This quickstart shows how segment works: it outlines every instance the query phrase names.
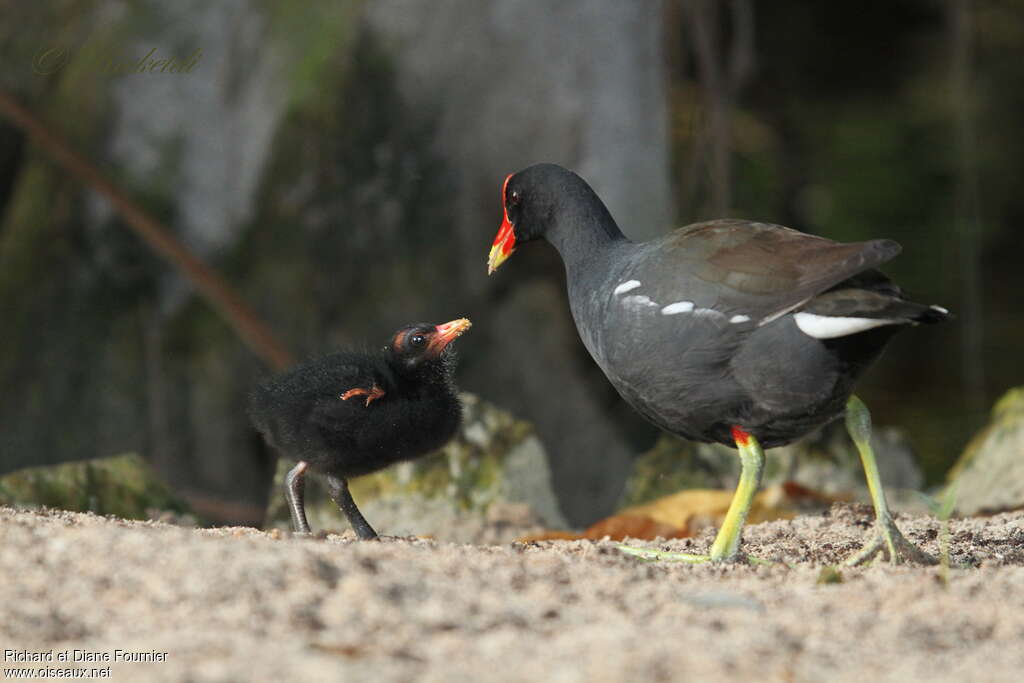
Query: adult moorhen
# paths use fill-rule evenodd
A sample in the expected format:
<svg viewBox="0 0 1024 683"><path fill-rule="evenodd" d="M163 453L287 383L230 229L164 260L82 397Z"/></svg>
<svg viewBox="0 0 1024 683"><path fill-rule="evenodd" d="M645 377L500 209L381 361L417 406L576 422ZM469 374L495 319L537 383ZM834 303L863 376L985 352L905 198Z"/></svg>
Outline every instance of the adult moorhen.
<svg viewBox="0 0 1024 683"><path fill-rule="evenodd" d="M628 241L594 190L575 173L553 164L538 164L506 177L502 192L504 219L489 254L488 271L493 272L519 244L543 237L558 250L566 269L570 308L583 343L620 395L643 416L661 428L687 439L738 447L742 470L736 493L709 554L677 556L689 561L722 560L737 556L743 525L763 473L764 449L787 444L845 413L847 426L861 456L876 513L875 535L849 562L864 563L880 553L894 563L906 560L925 562L931 559L903 537L889 513L870 443L870 414L851 392L858 376L879 354L893 333L905 325L939 322L948 316L946 309L906 301L899 288L875 268L898 254L901 246L889 239L843 244L772 224L728 219L693 224L646 243Z"/></svg>
<svg viewBox="0 0 1024 683"><path fill-rule="evenodd" d="M448 443L461 423L461 406L453 383L454 357L449 344L471 326L469 319L457 319L441 325L417 324L400 329L382 351L375 353L337 353L306 363L259 386L250 397L249 411L253 423L271 446L299 462L286 476L285 493L296 533L310 533L304 509L304 476L307 468L325 475L330 496L344 513L359 539L375 539L377 534L360 513L348 489L347 479L376 471L392 464L424 455Z"/></svg>

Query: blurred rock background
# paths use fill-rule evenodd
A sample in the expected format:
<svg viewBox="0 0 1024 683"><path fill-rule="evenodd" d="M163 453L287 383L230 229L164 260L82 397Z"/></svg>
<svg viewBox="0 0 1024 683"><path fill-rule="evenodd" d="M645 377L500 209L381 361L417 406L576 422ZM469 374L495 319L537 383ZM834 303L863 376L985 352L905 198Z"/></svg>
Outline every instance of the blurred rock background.
<svg viewBox="0 0 1024 683"><path fill-rule="evenodd" d="M499 191L505 175L538 160L573 167L592 183L630 237L643 239L696 219L724 216L753 217L844 240L888 236L904 243L904 255L886 268L915 297L949 306L958 316L952 325L899 335L860 389L880 425L901 425L929 484L938 484L1003 391L1024 381L1019 219L1024 218L1024 196L1019 192L1024 28L1019 4L1007 0L838 4L695 0L626 3L603 0L477 2L469 0L286 3L282 0L159 3L74 0L34 3L0 0L0 88L61 135L234 286L299 359L341 346L383 343L388 332L409 321L471 317L475 329L461 341L460 386L534 424L548 458L561 512L574 527L588 524L617 506L635 456L649 450L659 436L620 401L580 346L566 306L561 265L549 248L523 249L500 275L486 278L485 257L501 215ZM0 471L138 451L206 520L260 523L275 462L246 423L245 392L268 370L180 274L148 250L106 201L35 147L19 129L0 121ZM188 73L131 73L131 66L154 50L157 58L198 56Z"/></svg>

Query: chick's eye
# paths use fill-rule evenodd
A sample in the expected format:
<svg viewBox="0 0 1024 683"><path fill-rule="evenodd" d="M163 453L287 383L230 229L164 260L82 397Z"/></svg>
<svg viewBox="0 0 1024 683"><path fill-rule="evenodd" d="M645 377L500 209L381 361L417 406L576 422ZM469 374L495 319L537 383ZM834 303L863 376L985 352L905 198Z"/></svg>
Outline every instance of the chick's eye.
<svg viewBox="0 0 1024 683"><path fill-rule="evenodd" d="M509 204L514 206L520 204L521 196L518 190L513 190L509 195Z"/></svg>
<svg viewBox="0 0 1024 683"><path fill-rule="evenodd" d="M418 346L424 344L425 340L424 336L416 334L418 335L413 335L410 339L411 344Z"/></svg>

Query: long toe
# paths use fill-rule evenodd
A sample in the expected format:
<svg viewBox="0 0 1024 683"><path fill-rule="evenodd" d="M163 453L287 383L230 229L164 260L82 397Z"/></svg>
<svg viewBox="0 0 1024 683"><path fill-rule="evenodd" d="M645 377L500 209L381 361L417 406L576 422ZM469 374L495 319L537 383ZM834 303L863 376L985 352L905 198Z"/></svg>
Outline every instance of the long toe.
<svg viewBox="0 0 1024 683"><path fill-rule="evenodd" d="M775 564L775 562L756 557L743 553L738 553L728 558L718 559L713 558L709 555L684 553L671 551L664 551L648 548L632 546L625 544L618 544L617 549L625 554L649 561L679 562L692 564L711 563L746 562L752 564Z"/></svg>
<svg viewBox="0 0 1024 683"><path fill-rule="evenodd" d="M624 544L618 544L617 549L625 554L651 561L660 561L683 562L697 564L711 561L710 555L693 554L658 550L649 548L637 547Z"/></svg>
<svg viewBox="0 0 1024 683"><path fill-rule="evenodd" d="M859 551L846 560L845 564L849 566L856 566L868 564L880 558L884 561L894 565L911 563L925 565L933 565L937 563L937 559L923 551L905 537L893 521L890 519L877 522L872 536Z"/></svg>

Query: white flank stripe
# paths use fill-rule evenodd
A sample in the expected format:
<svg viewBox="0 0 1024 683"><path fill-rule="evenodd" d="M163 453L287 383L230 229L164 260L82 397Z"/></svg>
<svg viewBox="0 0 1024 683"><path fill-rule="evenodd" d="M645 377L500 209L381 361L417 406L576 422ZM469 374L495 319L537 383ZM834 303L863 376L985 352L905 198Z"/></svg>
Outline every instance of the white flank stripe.
<svg viewBox="0 0 1024 683"><path fill-rule="evenodd" d="M724 319L726 315L714 309L708 308L698 308L693 311L694 316L712 319Z"/></svg>
<svg viewBox="0 0 1024 683"><path fill-rule="evenodd" d="M877 319L850 317L834 317L817 315L805 312L797 312L793 317L800 330L811 337L819 339L830 339L855 334L877 327L896 323L899 321L888 319Z"/></svg>
<svg viewBox="0 0 1024 683"><path fill-rule="evenodd" d="M613 294L616 295L620 295L641 286L642 282L635 280L630 280L620 284L614 289Z"/></svg>
<svg viewBox="0 0 1024 683"><path fill-rule="evenodd" d="M947 314L949 313L948 309L938 305L931 305L930 308L943 314Z"/></svg>
<svg viewBox="0 0 1024 683"><path fill-rule="evenodd" d="M625 297L621 300L623 305L630 308L643 307L658 307L657 303L652 301L647 295L632 295Z"/></svg>
<svg viewBox="0 0 1024 683"><path fill-rule="evenodd" d="M667 305L661 309L661 315L670 315L693 312L694 307L694 303L689 301L680 301Z"/></svg>
<svg viewBox="0 0 1024 683"><path fill-rule="evenodd" d="M729 322L735 324L747 322L750 320L750 316L739 314L732 317Z"/></svg>

